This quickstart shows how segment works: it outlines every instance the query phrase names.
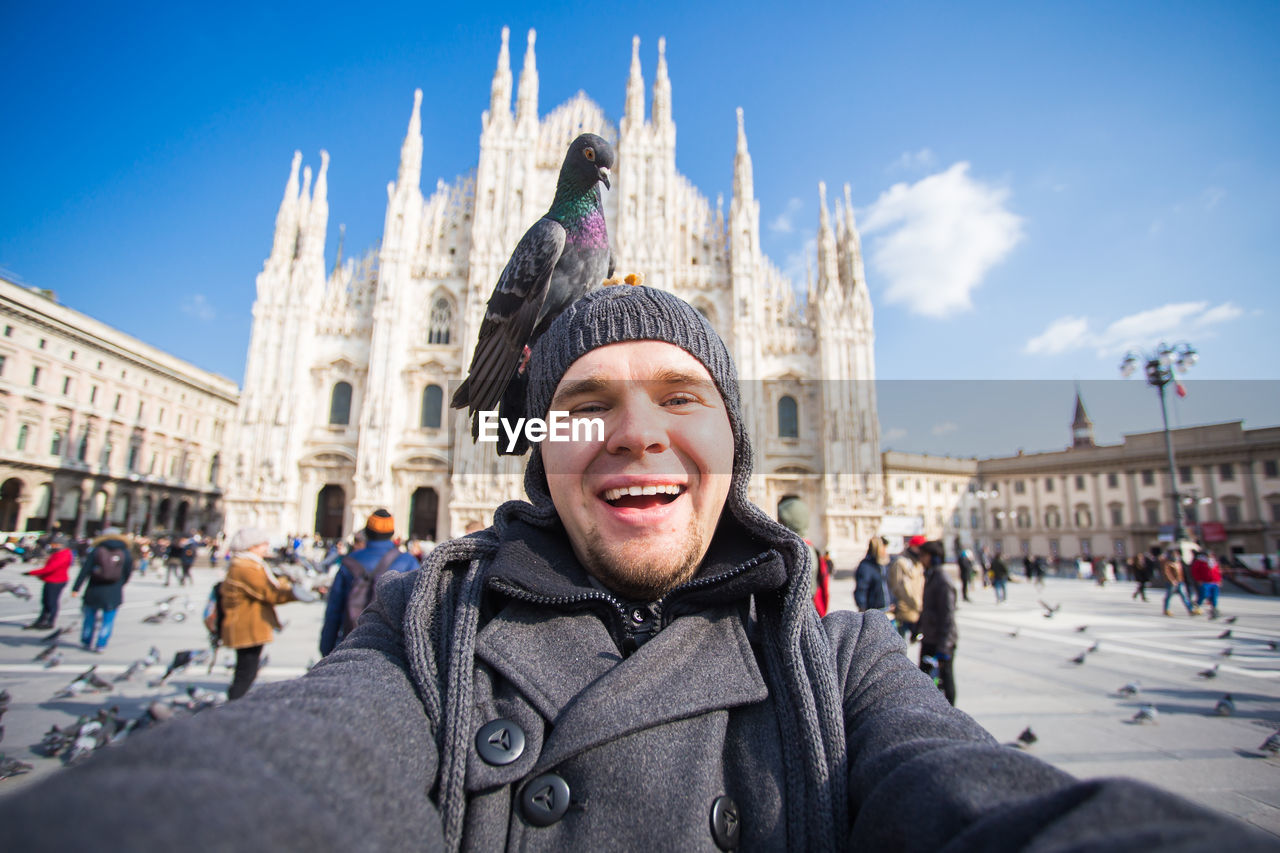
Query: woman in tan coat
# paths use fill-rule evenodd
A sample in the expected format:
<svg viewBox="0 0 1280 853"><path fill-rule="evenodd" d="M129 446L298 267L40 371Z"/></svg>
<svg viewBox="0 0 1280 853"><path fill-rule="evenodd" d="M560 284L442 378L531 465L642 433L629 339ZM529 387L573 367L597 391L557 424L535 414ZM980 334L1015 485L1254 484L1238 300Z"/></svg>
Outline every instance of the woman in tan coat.
<svg viewBox="0 0 1280 853"><path fill-rule="evenodd" d="M264 558L269 551L268 536L265 531L255 528L243 528L231 540L230 549L233 555L226 577L219 588L223 615L221 639L223 645L236 651L236 663L233 681L228 691L228 700L238 699L246 693L256 677L263 648L281 627L274 610L274 605L296 600L292 586L286 582L277 580L265 563Z"/></svg>

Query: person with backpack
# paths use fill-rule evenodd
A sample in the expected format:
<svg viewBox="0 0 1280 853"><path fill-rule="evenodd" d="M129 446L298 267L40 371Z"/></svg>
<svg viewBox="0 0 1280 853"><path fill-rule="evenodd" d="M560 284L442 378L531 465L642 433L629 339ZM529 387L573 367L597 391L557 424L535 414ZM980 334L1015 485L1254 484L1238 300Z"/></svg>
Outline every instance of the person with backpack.
<svg viewBox="0 0 1280 853"><path fill-rule="evenodd" d="M412 555L401 551L392 540L395 528L393 516L384 509L377 509L369 516L363 532L367 540L366 546L343 557L328 594L325 617L320 638L320 653L327 656L341 640L353 629L360 614L373 599L374 586L378 578L387 571L408 572L418 568L418 563Z"/></svg>
<svg viewBox="0 0 1280 853"><path fill-rule="evenodd" d="M243 528L232 537L230 548L233 556L225 579L216 587L221 609L220 637L222 645L237 652L233 680L228 690L228 700L239 699L247 692L256 678L263 649L281 626L274 609L275 605L297 600L313 600L311 596L297 594L291 583L275 577L264 561L270 550L269 535L260 528Z"/></svg>
<svg viewBox="0 0 1280 853"><path fill-rule="evenodd" d="M109 527L96 539L82 561L80 571L72 591L72 598L78 597L81 589L87 584L83 599L83 615L81 633L81 647L86 651L102 654L111 636L116 612L123 600L122 589L129 579L133 566L133 562L129 544L118 528Z"/></svg>

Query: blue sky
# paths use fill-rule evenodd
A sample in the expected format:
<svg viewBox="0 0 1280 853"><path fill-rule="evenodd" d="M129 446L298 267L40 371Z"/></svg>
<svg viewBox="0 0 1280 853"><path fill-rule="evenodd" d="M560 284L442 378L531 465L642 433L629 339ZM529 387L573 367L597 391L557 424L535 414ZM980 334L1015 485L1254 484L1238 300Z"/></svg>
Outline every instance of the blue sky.
<svg viewBox="0 0 1280 853"><path fill-rule="evenodd" d="M817 225L817 183L852 184L876 313L878 374L885 379L1112 379L1126 344L1189 338L1203 355L1188 381L1278 378L1276 336L1280 264L1280 3L1129 3L675 4L548 5L488 3L480 11L415 4L231 4L196 11L173 4L5 4L0 10L0 78L7 81L0 158L0 270L25 283L54 290L62 302L213 371L241 380L256 276L269 250L274 217L295 148L313 165L329 150L330 260L343 222L348 255L376 245L415 87L423 88L424 186L472 169L502 25L510 26L517 76L526 28L536 27L542 113L583 89L616 121L621 117L632 34L641 35L646 85L652 84L658 35L666 35L678 135L677 166L711 199L731 195L736 106L744 107L766 251L779 266L800 274ZM1139 406L1158 411L1134 383Z"/></svg>

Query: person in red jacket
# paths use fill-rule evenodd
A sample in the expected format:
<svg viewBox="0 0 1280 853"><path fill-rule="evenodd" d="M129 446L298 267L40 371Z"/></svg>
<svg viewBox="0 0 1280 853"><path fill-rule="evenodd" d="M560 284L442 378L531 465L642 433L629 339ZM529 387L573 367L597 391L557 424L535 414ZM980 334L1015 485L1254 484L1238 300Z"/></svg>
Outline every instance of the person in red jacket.
<svg viewBox="0 0 1280 853"><path fill-rule="evenodd" d="M1203 605L1208 599L1210 609L1210 619L1216 619L1218 615L1218 600L1222 576L1218 562L1212 553L1197 551L1190 567L1193 581L1198 585L1197 606Z"/></svg>
<svg viewBox="0 0 1280 853"><path fill-rule="evenodd" d="M48 630L54 628L59 608L59 600L63 590L69 579L69 571L74 553L68 548L65 539L58 538L53 541L51 553L43 567L24 573L42 580L44 584L42 595L42 609L39 617L35 622L23 627L33 630Z"/></svg>

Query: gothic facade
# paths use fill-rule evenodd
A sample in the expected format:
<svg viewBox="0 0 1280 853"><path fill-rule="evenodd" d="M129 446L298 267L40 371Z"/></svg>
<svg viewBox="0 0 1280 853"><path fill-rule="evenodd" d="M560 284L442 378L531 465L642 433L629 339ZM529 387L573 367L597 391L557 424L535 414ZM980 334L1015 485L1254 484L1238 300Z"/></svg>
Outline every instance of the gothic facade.
<svg viewBox="0 0 1280 853"><path fill-rule="evenodd" d="M660 40L649 112L636 38L623 115L616 128L583 92L542 116L532 30L515 90L504 29L475 171L422 195L421 90L416 91L396 178L389 185L383 238L376 252L325 269L327 153L314 176L296 153L277 218L272 250L257 281L257 298L227 495L228 526L251 523L282 531L315 531L327 536L348 534L377 506L391 509L402 535L436 540L459 534L473 521L488 522L498 503L522 495L523 459L498 458L491 445L474 445L461 415L446 408L452 385L464 377L488 297L514 245L548 205L568 142L588 129L610 139L617 151L612 191L605 193L606 214L619 272L642 272L647 284L669 290L696 305L723 335L738 363L757 459L751 497L768 510L789 494L805 498L815 519L809 537L845 563L859 556L880 522L884 497L874 385L872 312L848 188L830 213L823 185L815 273L802 296L760 249L759 216L742 112L738 111L733 194L728 210L712 204L675 168L676 134L664 41Z"/></svg>

